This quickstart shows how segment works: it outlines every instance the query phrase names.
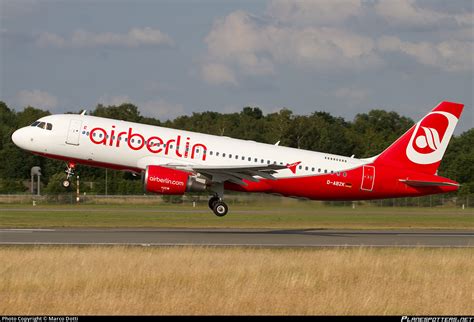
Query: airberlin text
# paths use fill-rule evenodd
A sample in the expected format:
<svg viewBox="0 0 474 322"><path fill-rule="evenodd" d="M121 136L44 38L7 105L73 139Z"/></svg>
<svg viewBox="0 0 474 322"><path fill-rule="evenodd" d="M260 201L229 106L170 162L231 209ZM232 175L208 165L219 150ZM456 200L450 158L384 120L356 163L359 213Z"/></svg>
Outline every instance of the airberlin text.
<svg viewBox="0 0 474 322"><path fill-rule="evenodd" d="M157 182L161 183L174 185L179 186L184 186L185 184L186 183L182 181L172 180L171 180L167 178L161 178L153 176L152 176L148 179L152 182Z"/></svg>
<svg viewBox="0 0 474 322"><path fill-rule="evenodd" d="M199 158L206 161L207 148L204 144L198 143L191 143L191 138L187 136L184 141L181 135L177 135L176 138L166 140L157 136L151 136L147 139L141 134L134 132L132 128L129 128L128 131L119 131L116 134L115 126L113 126L109 134L105 129L98 127L94 128L90 131L89 138L95 144L120 148L121 143L126 145L132 150L137 151L145 148L151 153L157 154L162 153L165 155L169 155L173 152L177 157L194 159Z"/></svg>

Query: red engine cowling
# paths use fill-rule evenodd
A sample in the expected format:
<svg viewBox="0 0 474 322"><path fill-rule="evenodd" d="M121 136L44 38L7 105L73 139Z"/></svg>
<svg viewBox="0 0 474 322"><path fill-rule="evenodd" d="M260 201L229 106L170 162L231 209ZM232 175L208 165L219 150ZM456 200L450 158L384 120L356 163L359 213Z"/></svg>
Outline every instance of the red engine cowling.
<svg viewBox="0 0 474 322"><path fill-rule="evenodd" d="M205 180L200 181L195 177L191 175L191 173L159 166L147 166L144 181L145 179L145 191L168 195L181 195L187 192L201 192L206 190L207 186Z"/></svg>

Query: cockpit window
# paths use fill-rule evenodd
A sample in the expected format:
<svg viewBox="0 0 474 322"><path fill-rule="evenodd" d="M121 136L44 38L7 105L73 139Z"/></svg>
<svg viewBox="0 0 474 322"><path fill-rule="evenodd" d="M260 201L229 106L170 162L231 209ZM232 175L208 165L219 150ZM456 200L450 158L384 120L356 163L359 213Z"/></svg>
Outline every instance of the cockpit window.
<svg viewBox="0 0 474 322"><path fill-rule="evenodd" d="M42 122L38 121L34 121L30 126L34 127L38 127L42 129L51 130L52 130L53 126L51 123Z"/></svg>

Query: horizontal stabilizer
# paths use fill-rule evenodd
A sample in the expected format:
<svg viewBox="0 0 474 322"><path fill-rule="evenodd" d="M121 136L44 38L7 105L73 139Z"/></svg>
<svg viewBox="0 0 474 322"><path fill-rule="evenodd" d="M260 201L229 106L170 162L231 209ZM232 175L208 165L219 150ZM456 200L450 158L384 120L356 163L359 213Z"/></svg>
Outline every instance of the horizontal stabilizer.
<svg viewBox="0 0 474 322"><path fill-rule="evenodd" d="M404 179L400 179L400 181L408 185L416 187L422 187L445 186L459 186L459 184L450 182L444 182L430 181L412 180Z"/></svg>

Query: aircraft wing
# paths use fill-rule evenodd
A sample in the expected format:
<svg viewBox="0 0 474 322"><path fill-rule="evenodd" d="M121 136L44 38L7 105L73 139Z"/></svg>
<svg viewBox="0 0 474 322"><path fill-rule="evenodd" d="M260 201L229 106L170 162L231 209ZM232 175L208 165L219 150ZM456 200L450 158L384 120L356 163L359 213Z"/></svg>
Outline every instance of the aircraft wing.
<svg viewBox="0 0 474 322"><path fill-rule="evenodd" d="M242 180L246 180L254 182L259 182L259 177L264 179L277 180L273 175L278 170L289 168L285 165L269 164L265 165L219 166L192 165L188 164L187 165L179 164L167 164L166 167L174 168L176 169L196 172L206 177L210 180L218 183L227 181L241 185L248 185Z"/></svg>

